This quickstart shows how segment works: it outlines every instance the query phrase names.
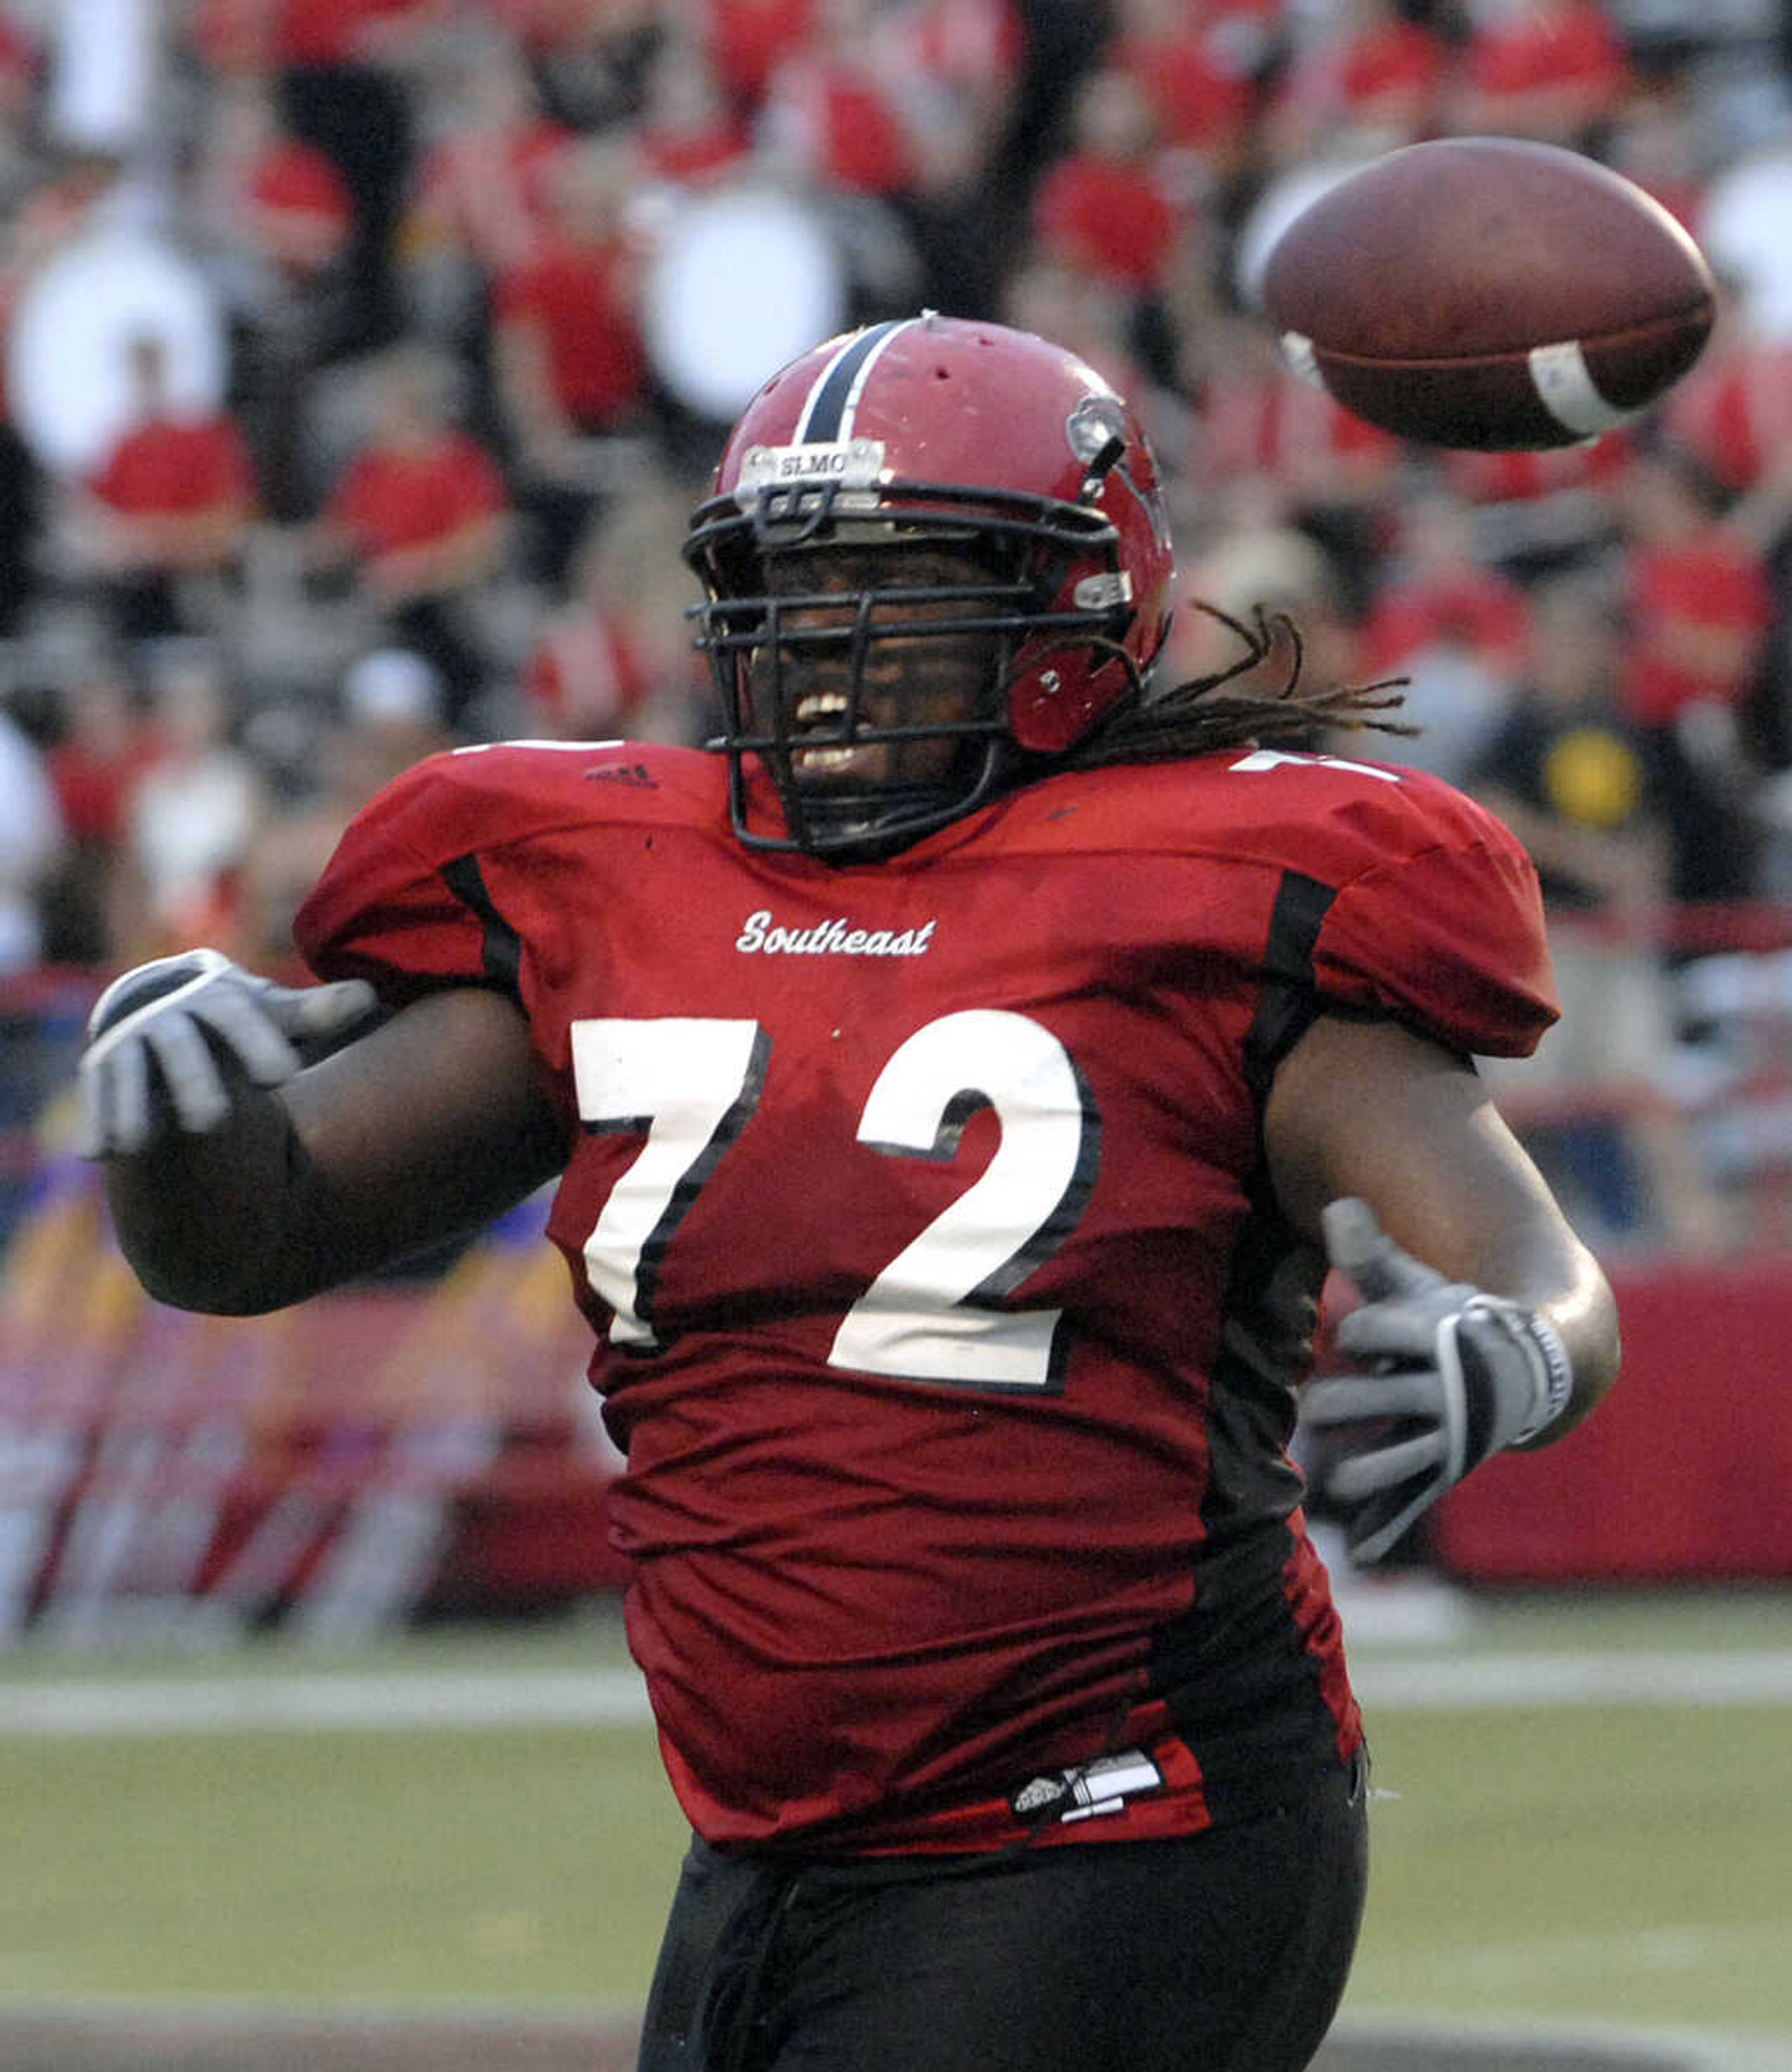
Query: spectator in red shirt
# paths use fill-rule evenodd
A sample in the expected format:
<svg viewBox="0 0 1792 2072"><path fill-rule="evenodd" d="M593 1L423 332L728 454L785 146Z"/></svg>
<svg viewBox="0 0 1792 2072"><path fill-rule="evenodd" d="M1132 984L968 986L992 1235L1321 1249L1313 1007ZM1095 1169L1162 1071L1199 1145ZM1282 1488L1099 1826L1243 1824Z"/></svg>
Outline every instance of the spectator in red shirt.
<svg viewBox="0 0 1792 2072"><path fill-rule="evenodd" d="M1030 212L1037 256L1056 261L1121 296L1128 306L1129 342L1154 380L1168 388L1179 384L1182 347L1207 309L1206 272L1197 245L1202 224L1193 198L1172 193L1161 175L1159 133L1151 105L1136 78L1112 65L1101 65L1084 77L1074 99L1072 150L1049 166L1034 192Z"/></svg>
<svg viewBox="0 0 1792 2072"><path fill-rule="evenodd" d="M201 641L177 643L160 656L150 693L159 750L134 783L125 804L125 871L134 938L120 944L121 953L131 956L170 953L198 943L228 939L239 907L238 867L269 802L261 768L235 738L235 713L222 656Z"/></svg>
<svg viewBox="0 0 1792 2072"><path fill-rule="evenodd" d="M780 62L769 81L759 121L760 142L774 162L795 178L817 188L889 202L912 193L919 183L919 165L895 87L894 57L870 0L821 0L816 32Z"/></svg>
<svg viewBox="0 0 1792 2072"><path fill-rule="evenodd" d="M524 504L532 522L532 569L542 581L557 586L601 495L607 442L634 438L646 430L649 415L648 371L637 304L641 252L626 228L623 213L636 163L631 146L606 142L589 142L565 162L556 184L553 219L532 261L499 279L495 294L494 353L498 395Z"/></svg>
<svg viewBox="0 0 1792 2072"><path fill-rule="evenodd" d="M447 11L446 0L270 0L269 54L285 120L300 138L331 158L353 197L354 232L347 261L353 282L343 335L332 343L343 353L387 345L403 328L397 278L396 236L411 175L413 147L412 105L402 67Z"/></svg>
<svg viewBox="0 0 1792 2072"><path fill-rule="evenodd" d="M55 735L45 753L45 768L68 839L43 897L46 954L60 960L100 963L115 959L137 934L137 925L129 896L133 886L121 861L129 834L130 799L145 773L163 754L165 742L147 713L121 654L103 650L76 656L56 693Z"/></svg>
<svg viewBox="0 0 1792 2072"><path fill-rule="evenodd" d="M9 8L0 8L0 185L8 195L16 195L30 169L34 105L43 74L43 59L35 41Z"/></svg>
<svg viewBox="0 0 1792 2072"><path fill-rule="evenodd" d="M1272 156L1285 165L1320 154L1390 150L1435 134L1449 59L1448 47L1436 31L1414 19L1395 0L1351 0L1321 18L1325 26L1303 47L1279 85L1268 115Z"/></svg>
<svg viewBox="0 0 1792 2072"><path fill-rule="evenodd" d="M1439 455L1441 472L1450 491L1478 512L1477 531L1486 553L1520 580L1560 572L1564 566L1611 546L1614 537L1613 493L1631 462L1634 441L1621 430L1594 440L1547 450L1506 452L1453 450Z"/></svg>
<svg viewBox="0 0 1792 2072"><path fill-rule="evenodd" d="M305 788L297 796L274 804L257 825L240 861L240 919L233 949L280 967L294 960L291 931L294 917L356 812L382 787L413 764L457 745L457 736L444 724L442 687L438 674L424 658L402 649L378 649L354 659L343 674L328 724L321 728L306 762Z"/></svg>
<svg viewBox="0 0 1792 2072"><path fill-rule="evenodd" d="M1191 428L1191 464L1183 472L1210 492L1232 487L1244 503L1275 519L1300 524L1322 538L1346 583L1353 610L1363 606L1379 553L1385 513L1408 451L1400 441L1340 406L1321 388L1290 379L1272 335L1254 317L1215 313L1195 330L1188 369L1197 405Z"/></svg>
<svg viewBox="0 0 1792 2072"><path fill-rule="evenodd" d="M76 520L81 559L97 578L120 632L130 639L197 631L216 613L216 584L234 569L256 509L253 471L247 445L234 420L224 411L183 411L169 397L164 342L155 333L145 332L129 348L136 402L130 421L84 484Z"/></svg>
<svg viewBox="0 0 1792 2072"><path fill-rule="evenodd" d="M242 181L236 198L244 232L286 280L301 286L314 282L336 265L347 249L354 226L354 205L348 188L334 163L327 155L272 124L241 168Z"/></svg>
<svg viewBox="0 0 1792 2072"><path fill-rule="evenodd" d="M342 258L353 231L354 203L350 191L332 159L285 128L270 85L263 76L250 72L232 75L216 85L203 101L204 124L190 178L190 196L196 228L209 247L242 269L255 269L269 278L237 293L261 298L283 287L297 292L315 282Z"/></svg>
<svg viewBox="0 0 1792 2072"><path fill-rule="evenodd" d="M1160 187L1153 170L1158 138L1154 115L1136 78L1110 66L1089 74L1076 97L1072 150L1049 169L1034 195L1034 228L1043 252L1134 298L1163 290L1168 282L1181 229L1178 210Z"/></svg>
<svg viewBox="0 0 1792 2072"><path fill-rule="evenodd" d="M318 366L343 326L349 287L347 260L354 230L354 205L348 187L331 158L284 127L269 80L250 69L222 80L203 103L203 119L187 177L187 221L235 328L242 419L259 463L264 505L277 519L291 520L306 505L304 446L309 393Z"/></svg>
<svg viewBox="0 0 1792 2072"><path fill-rule="evenodd" d="M1023 24L1013 0L914 0L899 14L891 42L896 89L906 113L911 151L921 191L941 197L964 195L994 166L1013 109L1026 46Z"/></svg>
<svg viewBox="0 0 1792 2072"><path fill-rule="evenodd" d="M626 734L631 739L693 743L714 733L713 685L708 663L691 648L684 613L701 593L676 549L686 525L685 498L678 480L668 475L644 478L627 500L602 516L582 540L572 563L567 600L545 621L519 676L520 731L546 738L594 739Z"/></svg>
<svg viewBox="0 0 1792 2072"><path fill-rule="evenodd" d="M553 217L553 180L577 133L546 113L520 51L500 39L479 44L459 80L458 113L438 134L418 170L403 226L401 247L408 269L446 278L458 304L475 301L483 286L534 259Z"/></svg>
<svg viewBox="0 0 1792 2072"><path fill-rule="evenodd" d="M655 684L647 639L614 578L610 545L601 527L583 543L573 564L572 595L545 623L524 664L520 688L530 732L552 739L642 738L641 713Z"/></svg>
<svg viewBox="0 0 1792 2072"><path fill-rule="evenodd" d="M1526 590L1478 555L1470 514L1458 500L1440 490L1400 500L1394 548L1381 563L1386 576L1373 598L1362 628L1359 667L1370 678L1410 677L1403 713L1421 729L1393 759L1423 767L1459 784L1505 717L1527 658L1531 619Z"/></svg>
<svg viewBox="0 0 1792 2072"><path fill-rule="evenodd" d="M1519 135L1569 148L1585 149L1597 125L1616 110L1627 85L1629 62L1622 39L1602 0L1515 0L1476 21L1463 55L1461 81L1446 121L1453 132Z"/></svg>
<svg viewBox="0 0 1792 2072"><path fill-rule="evenodd" d="M1661 424L1675 444L1689 453L1728 495L1753 491L1792 466L1792 341L1751 326L1743 299L1728 293L1720 297L1717 326L1699 362L1661 405Z"/></svg>
<svg viewBox="0 0 1792 2072"><path fill-rule="evenodd" d="M356 599L383 638L422 654L441 672L446 689L450 722L456 723L482 686L485 660L482 640L466 609L470 597L497 571L505 550L509 501L502 474L487 449L451 422L447 393L450 370L437 356L413 343L391 351L381 367L372 424L366 443L350 462L303 543L313 568L346 565L351 572Z"/></svg>
<svg viewBox="0 0 1792 2072"><path fill-rule="evenodd" d="M1620 482L1616 498L1626 544L1621 590L1626 629L1618 687L1624 709L1650 740L1674 824L1674 896L1684 901L1741 897L1749 887L1752 858L1746 838L1746 796L1757 779L1742 727L1774 611L1774 595L1760 547L1741 527L1720 516L1721 500L1695 462L1668 450L1638 454Z"/></svg>
<svg viewBox="0 0 1792 2072"><path fill-rule="evenodd" d="M721 182L746 166L754 149L750 128L730 104L709 57L700 43L688 37L673 37L664 44L647 71L644 83L644 103L636 134L643 171L651 179L676 188L700 189Z"/></svg>
<svg viewBox="0 0 1792 2072"><path fill-rule="evenodd" d="M779 65L806 45L816 30L819 12L817 0L697 0L693 10L697 30L728 97L738 113L750 120L757 115Z"/></svg>
<svg viewBox="0 0 1792 2072"><path fill-rule="evenodd" d="M1405 512L1400 555L1392 561L1393 576L1376 597L1364 630L1364 662L1368 672L1379 676L1401 669L1419 655L1441 643L1457 642L1482 655L1497 672L1511 673L1525 653L1528 622L1525 590L1516 582L1476 558L1465 510L1453 499L1440 495L1411 502Z"/></svg>
<svg viewBox="0 0 1792 2072"><path fill-rule="evenodd" d="M141 704L121 656L109 650L78 658L57 695L55 734L46 752L46 767L67 830L73 841L115 850L125 835L126 801L137 780L162 750L160 738Z"/></svg>
<svg viewBox="0 0 1792 2072"><path fill-rule="evenodd" d="M1243 169L1252 146L1252 125L1258 98L1254 70L1261 53L1250 39L1241 38L1223 10L1195 0L1120 0L1117 37L1108 51L1106 61L1133 77L1150 102L1160 142L1166 150L1196 159L1208 183L1223 186Z"/></svg>
<svg viewBox="0 0 1792 2072"><path fill-rule="evenodd" d="M1638 454L1618 489L1617 500L1627 541L1624 590L1630 629L1622 676L1624 705L1634 719L1647 727L1672 726L1698 707L1735 713L1749 692L1774 603L1758 547L1719 516L1720 501L1691 462L1668 452Z"/></svg>

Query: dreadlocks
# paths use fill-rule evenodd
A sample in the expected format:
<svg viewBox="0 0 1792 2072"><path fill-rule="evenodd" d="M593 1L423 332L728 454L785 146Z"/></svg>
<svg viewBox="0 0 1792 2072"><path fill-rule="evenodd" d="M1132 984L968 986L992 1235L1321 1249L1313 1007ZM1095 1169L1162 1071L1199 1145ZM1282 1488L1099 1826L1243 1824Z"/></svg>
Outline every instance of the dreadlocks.
<svg viewBox="0 0 1792 2072"><path fill-rule="evenodd" d="M1091 768L1116 763L1165 760L1306 735L1318 729L1373 730L1404 737L1417 734L1416 726L1391 716L1402 702L1405 678L1299 691L1305 651L1297 625L1288 615L1255 605L1248 623L1202 599L1193 604L1237 636L1243 651L1238 660L1216 673L1186 681L1157 697L1123 701L1108 721L1063 758L1067 767ZM1267 661L1280 635L1289 643L1289 662L1280 687L1268 693L1243 692L1219 695L1224 686Z"/></svg>

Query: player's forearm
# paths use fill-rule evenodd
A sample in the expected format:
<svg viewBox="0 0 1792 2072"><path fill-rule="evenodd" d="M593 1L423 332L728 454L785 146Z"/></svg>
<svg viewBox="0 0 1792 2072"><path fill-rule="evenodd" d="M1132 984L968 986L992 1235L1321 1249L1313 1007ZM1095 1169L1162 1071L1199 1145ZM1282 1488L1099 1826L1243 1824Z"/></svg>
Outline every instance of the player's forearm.
<svg viewBox="0 0 1792 2072"><path fill-rule="evenodd" d="M203 1134L169 1133L141 1154L108 1158L105 1174L109 1203L119 1244L146 1291L158 1301L183 1309L228 1314L260 1314L302 1299L325 1284L329 1275L314 1234L319 1227L317 1185L283 1102L273 1093L243 1096L220 1127Z"/></svg>
<svg viewBox="0 0 1792 2072"><path fill-rule="evenodd" d="M1569 1362L1572 1379L1571 1392L1562 1412L1527 1446L1553 1444L1589 1415L1615 1382L1620 1365L1621 1342L1615 1300L1605 1276L1591 1254L1575 1240L1572 1255L1552 1277L1555 1284L1528 1305L1545 1315L1556 1331ZM1521 1289L1513 1299L1526 1299Z"/></svg>
<svg viewBox="0 0 1792 2072"><path fill-rule="evenodd" d="M430 997L270 1093L237 1087L231 1111L215 1128L167 1134L142 1154L108 1158L108 1190L121 1246L147 1290L173 1306L243 1315L278 1309L474 1231L523 1198L558 1170L566 1156L561 1122L533 1084L526 1024L501 997L473 988Z"/></svg>
<svg viewBox="0 0 1792 2072"><path fill-rule="evenodd" d="M1278 1202L1295 1227L1318 1237L1326 1204L1344 1196L1367 1202L1395 1243L1446 1278L1539 1314L1552 1329L1570 1368L1568 1392L1537 1444L1560 1437L1588 1413L1609 1388L1618 1370L1619 1344L1615 1304L1599 1264L1575 1233L1473 1071L1464 1060L1395 1024L1321 1017L1284 1062L1265 1114L1265 1142Z"/></svg>
<svg viewBox="0 0 1792 2072"><path fill-rule="evenodd" d="M1411 1247L1425 1246L1433 1263L1449 1276L1538 1314L1553 1330L1568 1365L1568 1390L1561 1408L1526 1446L1552 1445L1584 1418L1604 1396L1617 1375L1620 1348L1615 1302L1601 1267L1541 1186L1528 1160L1489 1108L1474 1142L1461 1140L1427 1178L1442 1182L1435 1190L1423 1181L1387 1200L1390 1218ZM1466 1189L1451 1185L1451 1173L1473 1174ZM1486 1161L1474 1163L1476 1152L1486 1149Z"/></svg>
<svg viewBox="0 0 1792 2072"><path fill-rule="evenodd" d="M1482 1109L1473 1141L1459 1141L1447 1162L1449 1170L1473 1175L1467 1192L1424 1198L1420 1215L1403 1227L1414 1244L1431 1237L1438 1260L1450 1275L1536 1314L1552 1328L1568 1364L1571 1385L1563 1408L1526 1446L1551 1445L1592 1412L1616 1379L1621 1359L1616 1303L1603 1268L1544 1189L1531 1162L1490 1104Z"/></svg>

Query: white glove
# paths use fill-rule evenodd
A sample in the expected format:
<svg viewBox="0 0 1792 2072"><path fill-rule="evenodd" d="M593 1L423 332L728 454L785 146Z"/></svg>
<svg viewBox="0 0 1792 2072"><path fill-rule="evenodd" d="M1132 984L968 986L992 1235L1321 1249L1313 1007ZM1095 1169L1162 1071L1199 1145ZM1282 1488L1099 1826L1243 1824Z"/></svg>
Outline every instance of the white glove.
<svg viewBox="0 0 1792 2072"><path fill-rule="evenodd" d="M224 1120L243 1081L271 1087L297 1075L305 1061L299 1046L335 1035L370 1013L377 1003L372 986L359 979L305 989L288 988L243 969L215 949L202 948L149 962L121 975L103 992L91 1013L79 1070L80 1120L76 1148L87 1158L135 1153L170 1129L203 1134Z"/></svg>
<svg viewBox="0 0 1792 2072"><path fill-rule="evenodd" d="M1438 1498L1492 1453L1533 1437L1560 1416L1572 1392L1572 1367L1558 1332L1542 1314L1445 1277L1395 1247L1364 1201L1349 1197L1328 1204L1321 1219L1331 1265L1355 1284L1363 1302L1339 1323L1335 1343L1365 1371L1313 1379L1303 1392L1300 1421L1309 1442L1306 1464L1316 1515L1343 1517L1350 1554L1363 1564L1380 1560Z"/></svg>

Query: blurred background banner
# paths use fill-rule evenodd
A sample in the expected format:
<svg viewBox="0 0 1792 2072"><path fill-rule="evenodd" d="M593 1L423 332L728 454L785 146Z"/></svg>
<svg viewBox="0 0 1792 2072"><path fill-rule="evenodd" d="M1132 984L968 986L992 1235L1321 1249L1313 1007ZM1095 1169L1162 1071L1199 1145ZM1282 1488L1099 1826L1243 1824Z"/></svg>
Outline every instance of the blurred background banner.
<svg viewBox="0 0 1792 2072"><path fill-rule="evenodd" d="M208 1318L166 1309L148 1300L109 1240L95 1176L76 1164L44 1169L27 1190L25 1223L0 1270L0 1646L32 1637L68 1646L219 1643L277 1624L317 1640L363 1639L424 1618L542 1614L619 1585L623 1570L605 1541L605 1491L614 1466L582 1378L590 1335L568 1301L564 1264L541 1239L539 1215L519 1213L449 1264L414 1282L345 1291L268 1319Z"/></svg>
<svg viewBox="0 0 1792 2072"><path fill-rule="evenodd" d="M1465 1581L1501 1585L1691 1584L1792 1580L1792 1509L1783 1495L1792 1467L1792 1391L1780 1384L1792 1346L1792 1276L1781 1259L1757 1257L1725 1264L1703 1262L1620 1270L1613 1278L1626 1344L1622 1388L1604 1415L1543 1454L1504 1457L1451 1492L1439 1511L1433 1546L1442 1568Z"/></svg>

